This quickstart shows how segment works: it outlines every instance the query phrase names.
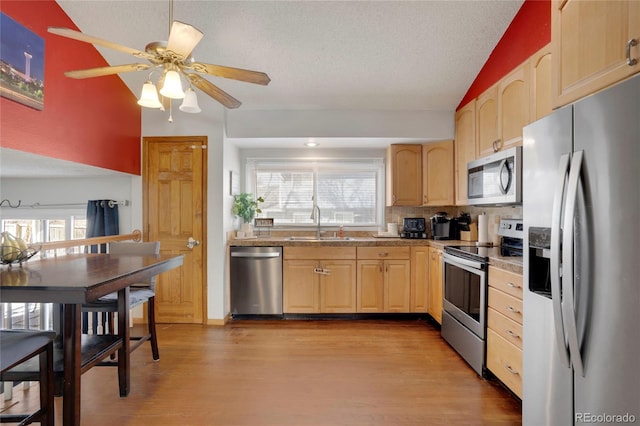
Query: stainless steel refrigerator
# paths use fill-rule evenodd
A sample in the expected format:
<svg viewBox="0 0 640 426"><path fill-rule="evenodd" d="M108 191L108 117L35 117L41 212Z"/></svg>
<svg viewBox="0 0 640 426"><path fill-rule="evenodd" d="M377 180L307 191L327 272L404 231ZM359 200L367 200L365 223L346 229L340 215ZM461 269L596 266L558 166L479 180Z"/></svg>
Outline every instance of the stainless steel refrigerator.
<svg viewBox="0 0 640 426"><path fill-rule="evenodd" d="M524 128L523 153L523 216L525 228L524 276L523 387L523 425L570 425L588 423L640 422L640 76L637 76L559 110Z"/></svg>

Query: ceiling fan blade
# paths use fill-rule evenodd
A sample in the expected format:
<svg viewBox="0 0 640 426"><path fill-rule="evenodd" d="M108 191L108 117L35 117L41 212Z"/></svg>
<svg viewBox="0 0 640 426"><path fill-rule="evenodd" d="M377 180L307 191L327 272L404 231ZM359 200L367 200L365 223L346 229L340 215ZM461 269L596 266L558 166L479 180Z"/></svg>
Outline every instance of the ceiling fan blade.
<svg viewBox="0 0 640 426"><path fill-rule="evenodd" d="M200 76L196 74L185 73L193 85L197 87L201 90L226 107L230 109L238 108L241 104L241 102Z"/></svg>
<svg viewBox="0 0 640 426"><path fill-rule="evenodd" d="M188 24L177 21L173 21L168 40L166 50L170 51L183 58L187 58L203 37L204 34L196 28Z"/></svg>
<svg viewBox="0 0 640 426"><path fill-rule="evenodd" d="M154 56L142 51L124 46L119 44L85 34L81 32L61 27L48 27L48 32L65 37L88 43L128 53L137 57L148 59L154 58Z"/></svg>
<svg viewBox="0 0 640 426"><path fill-rule="evenodd" d="M101 67L89 69L68 71L64 73L67 77L78 79L97 77L111 75L126 72L147 70L153 65L136 63L132 64L113 66Z"/></svg>
<svg viewBox="0 0 640 426"><path fill-rule="evenodd" d="M248 70L204 63L194 62L187 67L198 72L206 73L215 76L263 85L268 85L271 80L267 74L262 72Z"/></svg>

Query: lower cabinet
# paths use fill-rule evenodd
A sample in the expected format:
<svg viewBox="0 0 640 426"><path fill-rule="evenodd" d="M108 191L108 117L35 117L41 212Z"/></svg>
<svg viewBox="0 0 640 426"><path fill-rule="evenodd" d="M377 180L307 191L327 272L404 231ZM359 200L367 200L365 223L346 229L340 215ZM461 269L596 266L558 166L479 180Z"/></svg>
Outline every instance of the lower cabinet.
<svg viewBox="0 0 640 426"><path fill-rule="evenodd" d="M487 368L515 394L522 399L522 334L523 314L522 291L522 275L490 266L489 273L487 336Z"/></svg>
<svg viewBox="0 0 640 426"><path fill-rule="evenodd" d="M429 266L429 246L411 246L411 278L410 301L410 312L428 312Z"/></svg>
<svg viewBox="0 0 640 426"><path fill-rule="evenodd" d="M356 266L355 247L324 247L320 248L298 247L284 247L283 274L283 307L284 313L351 313L356 312Z"/></svg>
<svg viewBox="0 0 640 426"><path fill-rule="evenodd" d="M411 281L410 247L357 247L357 266L358 270L357 279L357 312L410 312Z"/></svg>
<svg viewBox="0 0 640 426"><path fill-rule="evenodd" d="M442 249L438 249L433 247L429 247L429 273L428 296L428 312L440 325L442 322L443 290Z"/></svg>

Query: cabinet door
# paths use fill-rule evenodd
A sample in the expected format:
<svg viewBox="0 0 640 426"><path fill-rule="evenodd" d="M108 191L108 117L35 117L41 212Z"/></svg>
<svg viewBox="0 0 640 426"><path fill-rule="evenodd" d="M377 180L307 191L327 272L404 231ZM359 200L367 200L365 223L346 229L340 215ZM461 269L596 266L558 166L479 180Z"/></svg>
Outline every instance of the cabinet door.
<svg viewBox="0 0 640 426"><path fill-rule="evenodd" d="M552 112L551 98L552 88L551 84L552 68L551 44L550 43L531 57L529 62L530 70L530 122L534 122Z"/></svg>
<svg viewBox="0 0 640 426"><path fill-rule="evenodd" d="M486 156L494 152L494 146L499 142L498 121L498 112L497 85L494 85L478 97L476 101L476 150L478 157Z"/></svg>
<svg viewBox="0 0 640 426"><path fill-rule="evenodd" d="M352 260L340 261L333 260L321 262L324 272L321 276L320 285L320 312L325 313L352 313L356 312L356 262Z"/></svg>
<svg viewBox="0 0 640 426"><path fill-rule="evenodd" d="M522 145L522 128L529 123L529 109L530 105L529 94L529 90L528 61L516 68L502 79L498 85L498 125L499 131L498 135L499 141L494 148L494 151Z"/></svg>
<svg viewBox="0 0 640 426"><path fill-rule="evenodd" d="M440 324L442 320L443 277L442 274L442 251L433 247L429 249L429 314Z"/></svg>
<svg viewBox="0 0 640 426"><path fill-rule="evenodd" d="M358 260L357 265L358 270L357 277L357 312L383 312L384 308L384 262L380 260Z"/></svg>
<svg viewBox="0 0 640 426"><path fill-rule="evenodd" d="M602 1L552 0L553 86L553 107L562 106L601 89L640 71L640 5L638 1ZM630 39L637 39L637 45L629 48L630 58L636 58L639 62L628 66L626 56L627 44Z"/></svg>
<svg viewBox="0 0 640 426"><path fill-rule="evenodd" d="M467 163L476 159L476 134L475 130L476 112L476 100L470 102L462 108L456 112L455 121L455 205L467 205Z"/></svg>
<svg viewBox="0 0 640 426"><path fill-rule="evenodd" d="M388 260L384 261L385 275L385 293L384 308L385 312L410 312L410 260Z"/></svg>
<svg viewBox="0 0 640 426"><path fill-rule="evenodd" d="M423 181L422 185L423 195L423 205L430 206L454 205L454 156L453 141L443 141L422 145L422 173Z"/></svg>
<svg viewBox="0 0 640 426"><path fill-rule="evenodd" d="M428 247L413 246L411 249L411 279L410 302L410 312L428 312L428 282L429 278L428 273L428 264L429 260L428 251Z"/></svg>
<svg viewBox="0 0 640 426"><path fill-rule="evenodd" d="M387 206L418 206L422 204L422 146L418 144L393 144L388 148L387 181Z"/></svg>
<svg viewBox="0 0 640 426"><path fill-rule="evenodd" d="M319 275L314 272L314 267L319 266L319 262L308 260L296 260L286 261L283 262L283 309L285 313L318 313L320 308L319 299Z"/></svg>

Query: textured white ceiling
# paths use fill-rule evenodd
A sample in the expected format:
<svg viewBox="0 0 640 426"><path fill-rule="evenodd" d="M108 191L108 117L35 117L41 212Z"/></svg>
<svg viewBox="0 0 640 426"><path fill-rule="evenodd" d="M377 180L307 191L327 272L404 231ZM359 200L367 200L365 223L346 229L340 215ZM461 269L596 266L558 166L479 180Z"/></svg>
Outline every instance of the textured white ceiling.
<svg viewBox="0 0 640 426"><path fill-rule="evenodd" d="M267 72L272 80L268 87L211 77L206 78L241 101L243 110L290 110L305 109L342 110L453 111L462 98L522 4L523 0L417 1L252 1L174 0L173 18L195 26L206 34L192 54L197 61ZM82 32L140 50L151 41L166 40L169 30L170 0L56 0ZM28 170L30 176L54 174L65 162L36 158L37 170ZM136 59L124 53L99 47L99 51L111 65L134 63ZM148 76L147 72L133 72L120 75L136 96ZM10 152L0 156L3 176L15 169L10 161L16 154ZM103 173L100 169L66 167L68 175ZM322 147L345 146L345 141L324 140ZM368 139L368 145L382 146L389 141ZM276 146L281 142L263 139L260 146ZM201 106L210 110L219 104L201 100ZM248 139L237 143L245 147L256 146ZM288 139L295 146L300 146L301 140ZM357 147L359 142L352 140L349 147ZM101 65L87 62L87 68ZM219 114L223 107L214 110Z"/></svg>

